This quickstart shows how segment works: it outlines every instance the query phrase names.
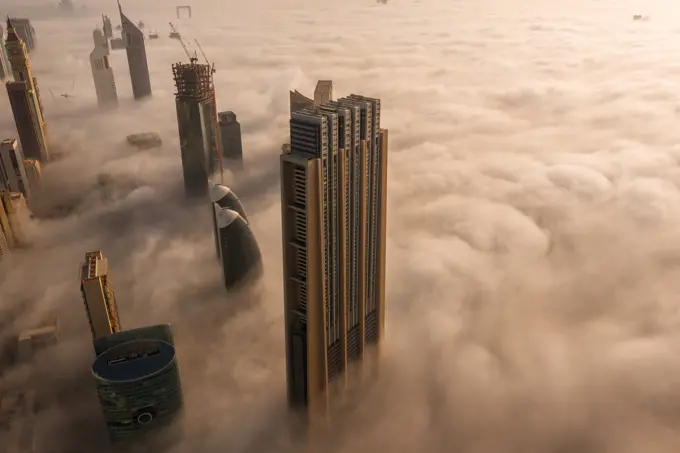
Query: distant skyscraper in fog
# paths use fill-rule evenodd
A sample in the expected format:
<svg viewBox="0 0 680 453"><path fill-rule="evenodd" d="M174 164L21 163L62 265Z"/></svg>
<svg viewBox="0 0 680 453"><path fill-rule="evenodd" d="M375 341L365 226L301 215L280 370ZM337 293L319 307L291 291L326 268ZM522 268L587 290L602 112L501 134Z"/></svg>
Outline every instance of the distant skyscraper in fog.
<svg viewBox="0 0 680 453"><path fill-rule="evenodd" d="M241 127L234 112L230 111L218 113L222 152L223 164L228 170L243 169L243 155L242 146Z"/></svg>
<svg viewBox="0 0 680 453"><path fill-rule="evenodd" d="M102 15L103 33L105 37L107 40L113 38L113 30L110 18L106 15Z"/></svg>
<svg viewBox="0 0 680 453"><path fill-rule="evenodd" d="M12 71L8 57L6 48L5 43L6 38L4 29L0 24L0 80L3 80L12 76Z"/></svg>
<svg viewBox="0 0 680 453"><path fill-rule="evenodd" d="M333 82L330 80L319 80L316 86L314 96L314 104L319 106L333 100Z"/></svg>
<svg viewBox="0 0 680 453"><path fill-rule="evenodd" d="M142 438L145 434L170 425L181 412L183 405L182 389L172 333L169 325L157 325L119 332L94 342L97 357L92 366L92 372L111 441L115 444L132 443ZM179 428L173 426L173 431Z"/></svg>
<svg viewBox="0 0 680 453"><path fill-rule="evenodd" d="M134 100L139 100L151 96L152 92L143 32L131 21L124 14L120 2L118 3L121 19L123 38L125 42L128 63Z"/></svg>
<svg viewBox="0 0 680 453"><path fill-rule="evenodd" d="M30 198L31 193L31 189L23 163L24 162L23 153L19 147L16 139L5 139L0 144L0 187L9 191L22 193L26 199Z"/></svg>
<svg viewBox="0 0 680 453"><path fill-rule="evenodd" d="M315 108L293 112L290 121L290 152L287 148L281 156L281 179L285 331L288 395L292 407L305 407L313 413L325 412L330 388L345 372L350 362L362 359L369 344L379 342L383 336L385 311L385 250L387 171L387 131L380 128L380 100L353 95Z"/></svg>
<svg viewBox="0 0 680 453"><path fill-rule="evenodd" d="M208 177L220 168L220 161L215 138L215 112L212 94L212 78L211 67L206 64L199 64L193 57L189 63L176 63L172 67L176 90L175 96L185 193L188 197L201 197L206 195L208 190Z"/></svg>
<svg viewBox="0 0 680 453"><path fill-rule="evenodd" d="M7 24L7 40L6 45L13 73L14 81L6 84L8 94L21 144L25 157L38 160L42 162L47 162L49 157L45 133L45 125L43 112L37 80L33 77L25 44L18 36L9 18Z"/></svg>
<svg viewBox="0 0 680 453"><path fill-rule="evenodd" d="M85 261L81 264L80 269L81 292L85 306L92 335L96 339L117 333L121 330L116 299L109 275L108 261L101 251L93 251L85 254Z"/></svg>
<svg viewBox="0 0 680 453"><path fill-rule="evenodd" d="M117 91L114 76L113 70L110 64L109 55L109 46L108 41L103 32L98 28L93 31L94 48L90 54L90 63L96 91L98 103L99 107L114 107L118 105Z"/></svg>
<svg viewBox="0 0 680 453"><path fill-rule="evenodd" d="M319 106L333 99L333 84L332 80L319 80L317 83L314 94L314 99L310 99L298 91L290 91L290 113L292 113L304 109L312 108L316 106Z"/></svg>

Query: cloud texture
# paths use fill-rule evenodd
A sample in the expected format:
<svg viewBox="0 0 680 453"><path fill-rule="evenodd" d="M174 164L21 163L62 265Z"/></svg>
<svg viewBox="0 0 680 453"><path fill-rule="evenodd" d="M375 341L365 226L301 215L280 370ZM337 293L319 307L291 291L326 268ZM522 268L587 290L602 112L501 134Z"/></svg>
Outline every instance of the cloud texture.
<svg viewBox="0 0 680 453"><path fill-rule="evenodd" d="M678 8L663 1L560 1L556 2L393 0L382 6L367 0L322 3L309 0L193 1L194 19L177 21L168 2L152 0L124 6L129 17L161 32L162 40L147 42L154 97L147 103L133 103L124 52L112 53L121 106L116 114L98 114L88 58L99 13L107 13L117 22L115 2L88 2L92 15L35 21L40 46L30 57L42 91L52 148L63 156L44 170L49 195L42 210L71 210L69 217L35 221L35 248L15 255L11 268L2 268L0 292L3 313L14 314L3 333L35 324L46 312L58 311L64 327L63 343L26 366L7 371L2 377L3 388L34 378L50 396L80 385L85 399L55 399L41 415L43 437L59 433L45 451L106 451L99 436L103 428L89 374L91 354L75 269L88 249L102 249L110 259L124 328L164 322L174 323L187 402L183 441L175 451L286 451L301 442L286 428L277 156L287 134L289 88L311 93L317 78L333 78L337 97L354 92L382 98L382 125L390 130L388 262L388 332L380 378L349 413L337 420L338 432L319 434L326 451L581 453L677 452L679 448L680 362L680 144L677 77L680 58ZM238 296L223 296L213 249L208 208L184 203L170 64L186 58L178 42L167 39L167 21L177 22L185 36L198 38L215 65L219 109L236 111L244 131L245 175L226 174L226 181L244 201L264 256L266 275L260 286ZM165 143L161 149L139 152L124 147L126 134L159 131ZM7 97L0 95L0 136L15 136ZM115 202L102 204L97 174L112 174ZM632 22L632 14L650 14L650 22ZM75 78L74 98L62 99Z"/></svg>

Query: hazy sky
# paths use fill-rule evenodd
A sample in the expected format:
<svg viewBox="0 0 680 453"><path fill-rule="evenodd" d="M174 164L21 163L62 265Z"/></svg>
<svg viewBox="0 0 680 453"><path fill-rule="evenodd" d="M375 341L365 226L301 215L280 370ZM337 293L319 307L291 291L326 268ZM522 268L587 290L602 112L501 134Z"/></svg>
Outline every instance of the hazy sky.
<svg viewBox="0 0 680 453"><path fill-rule="evenodd" d="M382 98L382 126L389 129L388 324L383 377L352 416L344 421L340 437L330 437L328 451L499 453L665 453L679 450L680 277L680 95L680 7L670 1L573 0L560 2L393 0L382 6L371 0L321 1L302 0L192 1L194 19L176 20L173 4L158 0L123 2L129 17L159 31L163 39L147 42L154 97L147 103L133 103L124 50L112 54L121 106L115 115L98 114L88 58L98 13L109 13L117 24L115 2L87 2L93 17L34 19L39 48L30 56L43 98L52 150L64 156L44 170L51 204L59 202L77 206L68 219L35 222L33 250L16 254L12 268L2 269L2 307L22 309L14 328L29 326L48 310L57 310L64 322L64 342L29 368L14 369L1 384L11 387L34 369L47 387L59 390L81 380L90 402L55 405L44 418L44 432L57 432L64 451L80 446L91 452L102 424L88 374L91 353L75 269L86 250L101 248L110 258L124 328L171 321L175 326L187 402L186 441L176 451L282 451L279 432L285 410L278 181L278 152L287 139L288 89L312 94L317 78L334 79L336 96L358 93ZM219 110L235 110L243 128L247 173L237 178L227 172L226 182L243 198L264 256L267 271L262 284L246 294L223 296L206 209L183 204L171 64L186 58L178 42L167 38L171 20L190 41L197 37L217 67L216 81ZM125 149L126 134L159 131L165 146L144 153ZM114 175L116 202L104 206L94 184L100 171ZM7 98L0 94L0 136L15 136ZM633 14L649 15L649 21L632 21Z"/></svg>

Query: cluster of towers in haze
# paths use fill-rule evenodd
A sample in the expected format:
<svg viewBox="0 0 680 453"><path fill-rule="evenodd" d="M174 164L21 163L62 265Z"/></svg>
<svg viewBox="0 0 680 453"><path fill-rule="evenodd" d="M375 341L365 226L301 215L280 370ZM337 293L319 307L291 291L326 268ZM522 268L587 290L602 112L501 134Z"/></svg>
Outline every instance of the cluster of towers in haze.
<svg viewBox="0 0 680 453"><path fill-rule="evenodd" d="M381 100L354 94L334 100L332 80L319 80L312 100L297 91L290 91L290 142L283 145L280 160L283 297L287 390L289 405L311 416L327 414L341 399L334 396L354 367L377 355L372 352L385 336L385 292L388 131L381 127ZM123 331L106 257L100 251L88 252L80 268L80 287L93 339L94 356L91 371L112 442L125 442L174 421L182 411L183 399L173 335L169 325L159 325ZM214 64L200 62L186 50L189 61L172 64L182 173L186 198L210 208L216 255L226 291L236 291L256 281L263 272L262 254L252 230L252 221L235 192L223 184L225 169L232 176L244 170L240 125L233 111L218 112L214 79ZM45 122L37 80L32 74L27 52L36 44L31 23L20 25L26 38L20 37L12 18L7 21L7 37L0 40L0 74L12 78L6 85L19 137L0 142L0 259L10 248L28 243L21 226L29 212L25 205L41 188L41 166L50 162ZM115 40L110 19L102 15L102 28L93 32L94 46L90 59L99 106L110 108L118 106L118 95L109 57ZM152 93L143 32L124 15L119 3L123 46L126 50L134 99L148 98Z"/></svg>

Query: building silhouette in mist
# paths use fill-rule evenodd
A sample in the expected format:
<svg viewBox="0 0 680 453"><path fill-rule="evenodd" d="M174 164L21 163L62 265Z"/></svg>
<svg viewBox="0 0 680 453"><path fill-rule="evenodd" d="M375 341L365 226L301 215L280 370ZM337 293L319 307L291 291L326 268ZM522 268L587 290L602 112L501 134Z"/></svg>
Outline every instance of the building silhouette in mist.
<svg viewBox="0 0 680 453"><path fill-rule="evenodd" d="M309 98L298 91L290 91L289 101L290 103L290 112L291 114L298 111L315 107L330 101L333 99L333 84L332 80L319 80L317 83L314 94L314 99Z"/></svg>
<svg viewBox="0 0 680 453"><path fill-rule="evenodd" d="M121 19L123 40L124 39L134 100L140 100L146 98L152 95L151 85L143 33L133 22L128 19L123 12L119 1L118 3Z"/></svg>
<svg viewBox="0 0 680 453"><path fill-rule="evenodd" d="M216 147L215 112L214 99L212 95L212 68L206 64L199 64L196 58L191 58L189 63L175 63L172 67L176 89L175 98L185 193L189 197L202 197L207 195L208 187L208 177L220 167L220 159Z"/></svg>
<svg viewBox="0 0 680 453"><path fill-rule="evenodd" d="M16 139L5 139L0 144L0 188L15 192L19 192L23 194L26 199L30 199L31 189L24 165L23 153L19 147Z"/></svg>
<svg viewBox="0 0 680 453"><path fill-rule="evenodd" d="M219 123L219 131L221 140L223 163L229 170L238 170L243 168L243 155L242 146L241 127L234 112L230 111L218 113Z"/></svg>
<svg viewBox="0 0 680 453"><path fill-rule="evenodd" d="M14 81L6 83L9 98L21 144L25 157L38 160L42 162L48 162L49 156L46 140L44 116L38 88L37 81L32 75L31 69L25 44L17 34L11 22L8 18L7 27L7 38L6 45L13 73Z"/></svg>
<svg viewBox="0 0 680 453"><path fill-rule="evenodd" d="M281 154L281 178L285 330L288 398L291 407L304 407L311 413L323 413L327 409L329 390L347 372L348 364L365 356L368 345L378 343L383 337L385 314L385 252L388 131L380 128L380 100L352 95L313 109L306 109L292 113L290 121L290 150Z"/></svg>
<svg viewBox="0 0 680 453"><path fill-rule="evenodd" d="M12 71L8 57L5 42L6 40L5 31L1 24L0 27L0 81L11 77Z"/></svg>
<svg viewBox="0 0 680 453"><path fill-rule="evenodd" d="M113 38L113 29L112 24L110 18L106 15L102 15L102 28L104 36L107 40Z"/></svg>
<svg viewBox="0 0 680 453"><path fill-rule="evenodd" d="M20 333L18 337L16 359L21 362L25 362L30 360L34 357L36 353L55 345L59 343L59 325L58 320L55 316L51 321L37 327L25 330Z"/></svg>
<svg viewBox="0 0 680 453"><path fill-rule="evenodd" d="M26 46L27 53L29 53L35 48L37 43L36 38L35 30L28 18L8 18L8 21L11 22L17 34Z"/></svg>
<svg viewBox="0 0 680 453"><path fill-rule="evenodd" d="M169 325L158 325L123 331L94 341L97 357L91 367L98 395L111 441L115 444L130 443L142 438L145 434L170 425L181 412L183 405L182 389L172 333Z"/></svg>
<svg viewBox="0 0 680 453"><path fill-rule="evenodd" d="M93 251L85 254L85 259L80 268L81 292L93 338L96 339L114 334L121 330L115 294L109 275L108 261L101 251Z"/></svg>
<svg viewBox="0 0 680 453"><path fill-rule="evenodd" d="M101 108L114 107L118 105L117 91L114 76L113 70L110 64L109 55L110 54L108 41L103 32L98 28L93 31L94 48L90 54L90 63L96 92L98 104Z"/></svg>

